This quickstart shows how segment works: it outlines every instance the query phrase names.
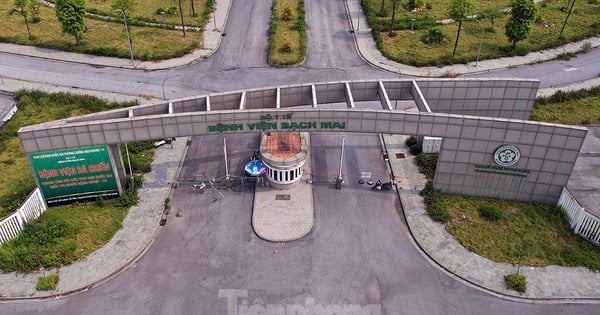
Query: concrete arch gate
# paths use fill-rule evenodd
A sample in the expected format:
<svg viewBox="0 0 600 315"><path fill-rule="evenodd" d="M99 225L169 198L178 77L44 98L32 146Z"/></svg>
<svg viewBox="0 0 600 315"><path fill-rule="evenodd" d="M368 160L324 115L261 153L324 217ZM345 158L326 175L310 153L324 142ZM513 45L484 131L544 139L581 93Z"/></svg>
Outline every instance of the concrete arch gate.
<svg viewBox="0 0 600 315"><path fill-rule="evenodd" d="M138 106L55 121L21 128L18 133L25 153L108 144L114 156L120 156L117 144L127 142L219 133L283 131L380 133L443 137L433 186L447 192L517 200L556 203L570 175L587 132L587 128L528 121L539 83L535 80L511 79L422 79L417 80L353 81L282 86L221 93L174 100L159 104ZM393 101L408 102L418 108L418 112L394 110ZM116 166L119 177L125 178L121 160ZM331 108L339 103L346 104L342 107Z"/></svg>

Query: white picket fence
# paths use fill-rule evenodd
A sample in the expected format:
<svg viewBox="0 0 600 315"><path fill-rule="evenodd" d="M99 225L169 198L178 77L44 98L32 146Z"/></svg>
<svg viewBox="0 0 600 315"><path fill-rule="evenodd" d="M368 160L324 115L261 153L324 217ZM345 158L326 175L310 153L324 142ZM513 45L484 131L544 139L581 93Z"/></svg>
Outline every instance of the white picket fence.
<svg viewBox="0 0 600 315"><path fill-rule="evenodd" d="M15 213L1 221L0 222L0 245L16 237L24 228L25 223L31 222L40 216L47 208L40 191L37 187L29 196L26 200L18 209Z"/></svg>
<svg viewBox="0 0 600 315"><path fill-rule="evenodd" d="M565 186L557 204L562 206L567 214L571 225L575 233L580 235L599 246L600 244L600 218L599 218L592 214L587 212L568 191Z"/></svg>

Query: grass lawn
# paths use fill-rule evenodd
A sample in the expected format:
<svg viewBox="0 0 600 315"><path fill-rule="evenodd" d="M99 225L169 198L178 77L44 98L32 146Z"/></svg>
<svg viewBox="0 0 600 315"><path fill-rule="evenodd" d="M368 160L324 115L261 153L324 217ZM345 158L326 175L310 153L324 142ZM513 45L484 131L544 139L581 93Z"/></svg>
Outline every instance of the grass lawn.
<svg viewBox="0 0 600 315"><path fill-rule="evenodd" d="M580 91L568 93L559 93L549 98L538 98L534 104L530 119L532 120L575 125L600 125L600 86L587 91Z"/></svg>
<svg viewBox="0 0 600 315"><path fill-rule="evenodd" d="M303 61L305 57L305 32L304 9L304 0L274 0L274 7L271 19L269 46L269 60L272 65L285 66L297 64Z"/></svg>
<svg viewBox="0 0 600 315"><path fill-rule="evenodd" d="M136 20L143 21L149 21L174 25L181 25L178 2L177 0L147 0L143 1L137 1L137 5L134 8L132 15ZM193 0L194 6L195 16L192 16L191 5L191 1L187 0L182 0L181 4L184 17L184 24L190 26L203 27L206 23L211 12L214 0ZM111 9L112 1L106 0L86 0L86 7L88 11L105 15L119 16L120 13L113 13ZM164 14L158 14L161 10Z"/></svg>
<svg viewBox="0 0 600 315"><path fill-rule="evenodd" d="M442 203L450 213L452 219L446 223L447 229L463 246L476 253L496 261L537 266L555 265L572 266L582 265L594 270L600 270L600 247L595 246L573 234L563 210L555 206L486 198L482 198L442 194ZM501 209L502 217L499 221L489 221L482 218L477 209L484 205L493 206Z"/></svg>
<svg viewBox="0 0 600 315"><path fill-rule="evenodd" d="M28 39L26 28L21 16L15 14L10 16L7 12L12 8L8 5L0 9L0 13L3 17L0 21L0 41L26 45L50 48L68 51L115 57L129 58L129 51L123 23L104 21L86 18L85 22L88 30L83 37L83 45L75 46L75 40L72 36L62 33L54 11L51 7L40 6L40 23L30 24L31 32L35 39ZM130 29L133 43L134 57L139 60L158 60L181 56L195 49L201 41L202 34L198 32L186 32L186 38L182 37L181 31L147 27L132 26Z"/></svg>
<svg viewBox="0 0 600 315"><path fill-rule="evenodd" d="M448 8L452 1L450 0L438 0L434 1L427 0L423 1L424 6L430 5L431 9L426 9L417 13L420 18L426 16L435 20L442 20L448 18ZM384 0L384 15L381 14L381 0L363 0L362 2L363 6L366 6L375 13L377 19L381 21L385 21L384 24L388 24L391 19L393 4L393 0ZM495 1L489 0L480 0L475 1L476 5L475 14L486 9L503 9L511 6L511 0L505 0ZM411 19L416 16L414 12L403 7L407 1L399 1L397 5L396 19Z"/></svg>
<svg viewBox="0 0 600 315"><path fill-rule="evenodd" d="M456 57L452 60L451 56L458 24L438 25L434 26L444 33L446 40L440 44L431 44L427 45L421 42L421 37L426 31L427 26L411 31L409 26L404 25L404 29L395 31L395 37L389 37L386 31L373 32L379 49L387 57L398 62L419 66L437 66L455 63L464 63L476 60L482 29L490 27L490 22L486 20L469 20L463 24ZM565 42L557 38L567 13L560 11L565 1L549 0L538 6L540 18L534 25L533 31L529 38L518 43L516 52L511 49L511 45L504 33L505 25L509 15L505 15L496 21L493 32L485 32L481 51L480 60L490 59L535 51L558 46ZM577 2L569 21L564 34L567 41L579 40L600 34L600 23L597 18L600 14L600 5L585 1ZM419 26L418 20L415 25Z"/></svg>
<svg viewBox="0 0 600 315"><path fill-rule="evenodd" d="M121 226L124 218L131 206L136 203L137 197L134 191L127 190L120 198L107 201L80 203L50 208L37 220L29 224L23 233L0 247L0 268L4 271L33 271L41 267L50 268L70 263L93 252L105 244ZM0 218L12 213L35 186L29 165L17 137L17 131L22 126L79 115L135 105L134 103L108 103L91 96L82 96L63 93L47 93L36 91L22 91L17 93L20 100L17 113L0 131L0 162L4 167L0 168ZM130 144L133 173L149 172L155 150L149 141Z"/></svg>

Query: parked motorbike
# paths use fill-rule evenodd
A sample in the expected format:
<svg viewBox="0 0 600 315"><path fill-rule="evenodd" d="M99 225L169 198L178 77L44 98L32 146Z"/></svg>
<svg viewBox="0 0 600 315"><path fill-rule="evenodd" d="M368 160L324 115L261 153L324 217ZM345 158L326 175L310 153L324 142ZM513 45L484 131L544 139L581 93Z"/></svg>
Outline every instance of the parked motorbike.
<svg viewBox="0 0 600 315"><path fill-rule="evenodd" d="M380 180L378 180L372 188L372 190L383 191L387 191L392 190L392 182L386 182L384 183Z"/></svg>

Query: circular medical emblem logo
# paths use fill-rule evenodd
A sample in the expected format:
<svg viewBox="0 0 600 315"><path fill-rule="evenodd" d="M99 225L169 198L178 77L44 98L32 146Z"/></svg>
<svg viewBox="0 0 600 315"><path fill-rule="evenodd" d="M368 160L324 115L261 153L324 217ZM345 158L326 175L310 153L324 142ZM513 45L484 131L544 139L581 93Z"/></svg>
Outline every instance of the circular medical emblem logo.
<svg viewBox="0 0 600 315"><path fill-rule="evenodd" d="M494 155L494 159L495 163L501 166L511 166L517 163L520 157L520 152L516 146L510 145L500 146L495 152Z"/></svg>

